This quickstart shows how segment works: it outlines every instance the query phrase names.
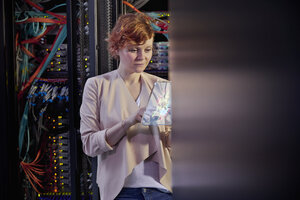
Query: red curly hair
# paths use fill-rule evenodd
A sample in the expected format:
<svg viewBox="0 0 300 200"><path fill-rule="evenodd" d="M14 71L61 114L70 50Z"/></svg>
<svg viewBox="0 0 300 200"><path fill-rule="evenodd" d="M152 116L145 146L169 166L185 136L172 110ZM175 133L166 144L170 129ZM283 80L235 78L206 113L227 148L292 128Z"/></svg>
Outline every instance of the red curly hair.
<svg viewBox="0 0 300 200"><path fill-rule="evenodd" d="M111 55L115 58L117 59L118 57L118 51L123 48L128 44L143 44L145 41L154 37L154 31L151 26L150 21L148 20L146 15L138 13L134 14L129 13L131 14L126 14L119 17L112 31L109 35L107 39L108 43L108 50Z"/></svg>

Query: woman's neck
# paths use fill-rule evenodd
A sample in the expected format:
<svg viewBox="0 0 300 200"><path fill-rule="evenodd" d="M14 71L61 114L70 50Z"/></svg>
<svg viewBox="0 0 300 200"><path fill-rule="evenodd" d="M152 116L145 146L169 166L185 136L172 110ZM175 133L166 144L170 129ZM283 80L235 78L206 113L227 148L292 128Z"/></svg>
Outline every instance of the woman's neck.
<svg viewBox="0 0 300 200"><path fill-rule="evenodd" d="M133 84L139 83L140 79L140 77L141 73L135 73L137 72L131 73L119 67L117 70L119 74L126 84L132 85Z"/></svg>

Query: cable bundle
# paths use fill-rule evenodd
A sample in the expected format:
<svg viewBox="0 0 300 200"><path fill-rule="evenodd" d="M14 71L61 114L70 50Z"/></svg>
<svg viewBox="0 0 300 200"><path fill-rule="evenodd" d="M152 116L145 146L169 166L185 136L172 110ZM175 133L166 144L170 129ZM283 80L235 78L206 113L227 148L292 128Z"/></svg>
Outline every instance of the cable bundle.
<svg viewBox="0 0 300 200"><path fill-rule="evenodd" d="M41 185L42 181L39 178L39 176L43 176L46 172L43 169L44 166L39 164L39 163L41 159L41 150L39 150L37 155L34 161L27 163L23 161L20 162L20 164L24 172L32 186L37 193L40 193L36 186L34 185L37 184L40 188L44 188L42 184Z"/></svg>
<svg viewBox="0 0 300 200"><path fill-rule="evenodd" d="M66 80L59 83L54 83L50 80L40 79L56 52L65 40L67 35L66 16L54 13L50 11L66 4L56 6L49 10L46 10L41 6L29 0L24 0L32 9L32 11L21 11L21 9L15 12L16 26L17 33L15 38L16 60L16 89L18 93L18 99L20 104L25 99L23 114L20 122L19 135L19 156L21 160L20 165L34 190L39 193L39 188L43 189L42 179L46 172L45 167L41 162L43 156L42 153L45 149L45 145L43 139L45 135L44 132L50 132L49 128L44 125L45 119L44 113L48 107L58 102L65 104L68 102L68 89L66 86ZM50 48L46 52L42 47L46 42L47 37L51 38L48 33L55 34L55 38ZM65 125L59 127L65 127L68 121L61 121ZM16 1L16 7L20 8Z"/></svg>
<svg viewBox="0 0 300 200"><path fill-rule="evenodd" d="M68 95L68 89L66 80L59 80L53 79L49 80L45 79L40 79L33 84L28 93L27 100L21 124L19 135L19 141L20 157L23 149L24 152L24 144L25 134L27 134L27 149L24 158L26 158L29 151L29 147L31 142L30 135L34 135L35 141L38 144L41 136L43 132L45 132L52 135L67 131L68 127L68 119L62 116L66 116L68 112L68 104L69 100ZM61 116L57 119L53 119L54 116Z"/></svg>

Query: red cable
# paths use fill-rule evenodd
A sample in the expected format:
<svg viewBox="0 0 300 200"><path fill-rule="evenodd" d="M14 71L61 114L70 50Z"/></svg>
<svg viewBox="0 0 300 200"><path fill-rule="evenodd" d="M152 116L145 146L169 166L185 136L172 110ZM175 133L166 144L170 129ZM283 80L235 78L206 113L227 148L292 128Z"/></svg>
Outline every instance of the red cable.
<svg viewBox="0 0 300 200"><path fill-rule="evenodd" d="M166 31L155 31L156 33L167 34L169 33Z"/></svg>
<svg viewBox="0 0 300 200"><path fill-rule="evenodd" d="M32 43L39 42L40 38L41 38L47 34L49 32L57 26L55 25L51 25L53 26L48 26L44 33L41 34L35 37L31 38L27 40L24 40L19 43L23 44L28 43Z"/></svg>
<svg viewBox="0 0 300 200"><path fill-rule="evenodd" d="M39 191L34 185L31 179L31 177L28 172L27 170L29 169L23 167L26 167L22 165L22 162L21 165L25 173L25 174L27 177L34 190L38 193L41 193Z"/></svg>
<svg viewBox="0 0 300 200"><path fill-rule="evenodd" d="M38 152L37 156L36 156L35 160L30 163L26 163L22 161L20 163L21 167L22 167L24 172L33 188L38 194L39 192L39 191L34 184L35 183L41 188L45 188L41 185L41 180L37 178L37 176L33 173L35 172L36 174L41 175L45 173L42 169L38 168L39 167L45 167L42 165L36 164L40 161L41 149ZM34 180L34 183L33 182Z"/></svg>
<svg viewBox="0 0 300 200"><path fill-rule="evenodd" d="M46 10L45 11L43 7L41 7L29 0L25 0L25 2L33 7L37 8L38 10L46 12L46 13L51 15L61 20L65 23L66 23L66 16L62 15L56 14L52 12Z"/></svg>
<svg viewBox="0 0 300 200"><path fill-rule="evenodd" d="M16 33L15 44L15 49L17 49L17 47L19 44L18 45L19 36L19 32Z"/></svg>
<svg viewBox="0 0 300 200"><path fill-rule="evenodd" d="M125 1L123 1L123 4L125 4L130 7L135 11L139 13L143 13L140 11L131 4L129 2Z"/></svg>
<svg viewBox="0 0 300 200"><path fill-rule="evenodd" d="M20 43L21 48L28 56L32 57L38 61L40 64L41 60L38 58L32 53L22 45Z"/></svg>
<svg viewBox="0 0 300 200"><path fill-rule="evenodd" d="M21 24L35 22L42 22L49 23L62 24L66 24L66 21L62 21L53 19L45 18L38 17L34 18L28 18L27 20L19 22L16 22L16 24Z"/></svg>

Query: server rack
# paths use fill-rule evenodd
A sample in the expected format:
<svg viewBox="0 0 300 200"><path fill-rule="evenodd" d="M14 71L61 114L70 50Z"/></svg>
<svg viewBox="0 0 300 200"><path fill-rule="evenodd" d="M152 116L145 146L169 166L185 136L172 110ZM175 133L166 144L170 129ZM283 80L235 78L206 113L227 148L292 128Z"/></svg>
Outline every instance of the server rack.
<svg viewBox="0 0 300 200"><path fill-rule="evenodd" d="M81 150L81 143L79 129L79 109L84 82L87 78L96 72L90 65L89 48L89 3L94 1L81 0L75 1L68 0L56 1L43 1L17 0L12 3L15 7L15 26L18 30L18 34L14 30L14 37L17 38L15 44L21 46L28 38L32 39L30 33L27 38L22 34L22 30L28 31L20 25L29 18L36 23L34 27L38 30L44 28L45 24L39 27L39 22L55 20L57 27L53 27L44 35L35 41L34 45L24 45L29 55L29 63L34 67L32 71L36 70L35 63L31 59L41 60L48 57L53 56L51 60L46 60L42 68L43 72L38 74L37 78L33 78L33 84L28 86L28 90L24 90L23 96L19 95L17 106L19 110L19 122L14 123L22 125L23 119L27 104L32 107L50 101L47 95L53 97L53 101L49 102L43 111L36 109L40 115L33 116L39 119L43 119L41 123L37 123L32 116L32 113L27 114L30 124L25 128L27 133L32 137L31 130L28 126L36 127L38 133L42 129L39 141L44 141L42 146L38 141L32 149L33 138L30 144L24 145L19 148L20 155L27 155L29 149L33 157L21 160L15 164L20 163L20 175L18 180L20 181L20 195L24 199L92 199L91 172L91 166L87 157ZM25 138L24 141L28 142L29 140L19 134L19 138ZM62 114L57 112L62 108L65 110ZM53 91L59 91L59 95L55 96ZM56 45L56 42L61 39L60 44ZM38 101L27 102L33 99ZM50 25L48 23L46 32ZM43 97L40 102L38 98ZM41 152L36 149L42 149ZM43 122L47 122L46 126ZM45 54L40 55L41 52Z"/></svg>

